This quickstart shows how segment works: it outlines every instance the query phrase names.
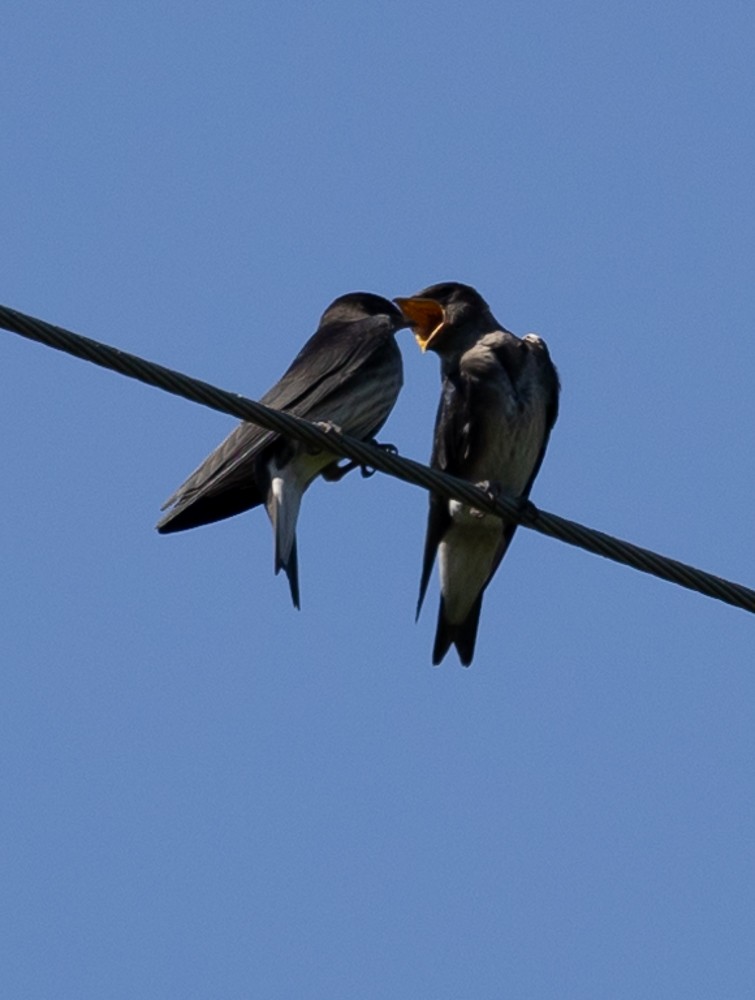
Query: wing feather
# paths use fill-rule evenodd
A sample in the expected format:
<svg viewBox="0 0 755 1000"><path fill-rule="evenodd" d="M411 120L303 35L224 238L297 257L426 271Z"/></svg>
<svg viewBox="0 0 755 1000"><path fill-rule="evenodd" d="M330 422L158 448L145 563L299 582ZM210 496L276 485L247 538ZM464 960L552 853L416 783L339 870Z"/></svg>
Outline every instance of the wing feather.
<svg viewBox="0 0 755 1000"><path fill-rule="evenodd" d="M360 370L369 366L376 354L387 351L386 363L400 366L400 354L387 319L385 325L387 339L376 334L375 316L362 321L330 323L320 328L305 345L281 378L259 401L266 405L309 420L328 419L334 397L347 391L346 385L359 377ZM157 524L160 531L179 530L241 512L264 501L267 485L262 469L265 455L280 439L281 435L244 421L236 427L169 498L161 508L169 513ZM377 426L367 428L366 435L375 434L390 409L394 396ZM223 495L225 503L217 506L217 498ZM198 507L192 515L187 512L194 504Z"/></svg>

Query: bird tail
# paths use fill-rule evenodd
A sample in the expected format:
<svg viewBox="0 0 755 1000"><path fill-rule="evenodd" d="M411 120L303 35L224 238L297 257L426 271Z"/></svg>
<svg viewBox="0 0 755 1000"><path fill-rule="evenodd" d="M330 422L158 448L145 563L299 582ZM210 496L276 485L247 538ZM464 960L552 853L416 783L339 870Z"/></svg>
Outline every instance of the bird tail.
<svg viewBox="0 0 755 1000"><path fill-rule="evenodd" d="M482 601L482 593L480 593L465 620L458 624L451 624L446 617L444 600L441 596L432 661L433 665L439 665L445 656L452 644L455 646L461 663L466 667L470 665L473 659Z"/></svg>
<svg viewBox="0 0 755 1000"><path fill-rule="evenodd" d="M283 569L288 579L292 601L296 609L300 609L300 602L296 532L296 526L302 495L302 491L295 482L285 482L281 476L274 476L271 481L266 507L273 528L275 549L274 567L276 575Z"/></svg>
<svg viewBox="0 0 755 1000"><path fill-rule="evenodd" d="M296 537L294 537L287 559L283 559L280 554L277 542L276 543L275 566L275 573L278 574L283 568L288 579L292 601L296 609L300 610L300 600L298 574L298 563Z"/></svg>

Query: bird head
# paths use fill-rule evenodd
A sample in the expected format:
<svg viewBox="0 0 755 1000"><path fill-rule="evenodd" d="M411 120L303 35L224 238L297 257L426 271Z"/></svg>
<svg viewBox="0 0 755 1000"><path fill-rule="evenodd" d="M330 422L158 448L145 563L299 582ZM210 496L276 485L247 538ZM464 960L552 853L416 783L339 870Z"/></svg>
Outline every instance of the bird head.
<svg viewBox="0 0 755 1000"><path fill-rule="evenodd" d="M376 294L365 292L352 292L341 296L333 301L327 308L320 319L321 326L333 323L350 323L381 316L388 317L395 331L409 325L409 321L391 301Z"/></svg>
<svg viewBox="0 0 755 1000"><path fill-rule="evenodd" d="M441 354L450 349L454 342L467 339L465 334L471 334L472 329L478 337L481 325L490 322L495 324L485 300L470 286L456 282L443 282L429 287L410 297L401 297L393 299L407 320L422 351L431 350Z"/></svg>

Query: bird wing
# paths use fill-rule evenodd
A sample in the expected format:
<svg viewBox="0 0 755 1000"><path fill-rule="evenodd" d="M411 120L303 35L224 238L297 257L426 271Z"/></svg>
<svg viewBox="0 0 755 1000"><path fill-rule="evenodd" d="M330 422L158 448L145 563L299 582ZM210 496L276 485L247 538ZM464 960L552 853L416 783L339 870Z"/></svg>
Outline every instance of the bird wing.
<svg viewBox="0 0 755 1000"><path fill-rule="evenodd" d="M517 352L518 356L515 369L511 374L519 374L527 362L531 361L545 410L544 430L539 451L521 496L527 498L541 467L549 441L550 435L558 415L560 384L557 371L551 360L546 344L542 339L534 335L527 335L519 343ZM517 527L515 523L506 523L484 590L496 572L511 542ZM510 371L512 366L511 343L502 341L500 350L496 351L502 364Z"/></svg>
<svg viewBox="0 0 755 1000"><path fill-rule="evenodd" d="M261 399L264 404L306 418L336 389L341 389L359 370L382 344L374 332L375 319L349 323L334 323L319 329L305 345L280 379Z"/></svg>
<svg viewBox="0 0 755 1000"><path fill-rule="evenodd" d="M367 330L359 323L336 323L320 328L302 349L282 377L260 400L264 405L307 419L318 419L326 414L329 400L336 390L343 392L345 386L386 342L374 335L374 328ZM243 490L245 495L243 510L264 501L262 486L257 482L258 463L263 452L279 440L281 435L249 422L243 422L236 427L171 496L161 508L170 511L158 525L158 529L194 503L228 492ZM399 351L391 337L392 346Z"/></svg>
<svg viewBox="0 0 755 1000"><path fill-rule="evenodd" d="M469 448L469 417L465 382L456 375L445 375L443 381L441 395L435 425L431 467L453 475L459 475ZM419 595L416 613L418 618L424 600L438 547L451 522L447 499L430 492L428 515Z"/></svg>
<svg viewBox="0 0 755 1000"><path fill-rule="evenodd" d="M549 441L550 435L558 416L559 407L560 383L557 371L551 360L546 344L542 339L533 335L526 335L522 341L534 362L545 399L545 427L541 447L522 496L528 497L535 479L539 473Z"/></svg>
<svg viewBox="0 0 755 1000"><path fill-rule="evenodd" d="M262 450L276 439L276 434L251 423L244 422L238 425L165 502L160 509L170 511L158 524L159 528L200 498L216 493L240 487L244 484L254 493L254 472L257 458ZM259 503L264 499L261 494L255 497L250 496L250 507Z"/></svg>

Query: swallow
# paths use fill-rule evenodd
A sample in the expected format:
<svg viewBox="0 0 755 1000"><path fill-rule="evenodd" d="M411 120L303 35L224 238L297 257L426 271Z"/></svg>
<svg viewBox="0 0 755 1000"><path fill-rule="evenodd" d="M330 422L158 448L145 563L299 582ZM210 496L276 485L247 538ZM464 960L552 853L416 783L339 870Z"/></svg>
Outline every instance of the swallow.
<svg viewBox="0 0 755 1000"><path fill-rule="evenodd" d="M431 351L440 356L442 391L435 425L431 467L477 484L494 496L504 493L517 498L527 498L542 463L551 431L557 418L560 388L559 379L544 341L533 333L520 338L504 328L493 316L487 303L474 288L460 283L449 282L432 285L413 296L394 300L410 323L422 352ZM440 579L440 602L432 662L438 666L453 644L464 667L472 663L483 596L515 533L516 525L463 504L429 494L429 512L417 610L418 618L437 553Z"/></svg>
<svg viewBox="0 0 755 1000"><path fill-rule="evenodd" d="M263 404L311 421L333 426L354 437L370 441L385 422L396 401L403 382L402 358L394 334L410 324L392 302L372 293L355 292L337 298L325 309L317 329L278 382L260 399ZM326 451L318 451L249 422L242 422L202 463L161 507L169 512L156 524L159 533L171 533L218 521L264 504L273 529L275 550L275 573L286 572L294 607L300 608L296 525L303 494L318 475L331 480L339 479L359 463L338 466L338 457Z"/></svg>

